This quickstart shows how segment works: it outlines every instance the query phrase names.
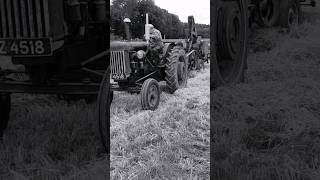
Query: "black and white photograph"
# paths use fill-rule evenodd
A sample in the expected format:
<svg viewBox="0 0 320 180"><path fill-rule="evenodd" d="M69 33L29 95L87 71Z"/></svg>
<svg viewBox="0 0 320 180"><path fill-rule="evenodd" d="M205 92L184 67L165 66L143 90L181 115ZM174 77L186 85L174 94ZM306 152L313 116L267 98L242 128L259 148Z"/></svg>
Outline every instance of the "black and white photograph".
<svg viewBox="0 0 320 180"><path fill-rule="evenodd" d="M0 180L199 180L320 180L320 0L0 0Z"/></svg>
<svg viewBox="0 0 320 180"><path fill-rule="evenodd" d="M210 161L210 38L210 0L200 0L196 2L192 0L178 0L174 1L164 0L147 0L143 1L135 0L112 0L110 14L111 21L110 48L111 90L110 123L110 179L209 179Z"/></svg>
<svg viewBox="0 0 320 180"><path fill-rule="evenodd" d="M236 0L232 1L216 0L211 2L211 50L212 54L211 65L211 145L211 179L218 180L295 180L320 179L320 142L320 96L320 83L319 79L320 67L320 14L319 1L311 0Z"/></svg>

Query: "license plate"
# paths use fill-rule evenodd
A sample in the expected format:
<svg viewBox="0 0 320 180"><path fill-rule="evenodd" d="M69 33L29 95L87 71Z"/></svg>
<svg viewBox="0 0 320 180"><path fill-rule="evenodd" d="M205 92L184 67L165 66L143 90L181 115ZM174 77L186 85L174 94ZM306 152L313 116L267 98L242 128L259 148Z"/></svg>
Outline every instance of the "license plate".
<svg viewBox="0 0 320 180"><path fill-rule="evenodd" d="M21 38L23 39L0 39L0 55L11 56L23 56L21 57L30 56L48 56L52 55L52 42L50 38L31 38L27 39Z"/></svg>
<svg viewBox="0 0 320 180"><path fill-rule="evenodd" d="M112 79L117 80L122 80L126 79L126 75L124 74L112 74L111 78L112 76Z"/></svg>

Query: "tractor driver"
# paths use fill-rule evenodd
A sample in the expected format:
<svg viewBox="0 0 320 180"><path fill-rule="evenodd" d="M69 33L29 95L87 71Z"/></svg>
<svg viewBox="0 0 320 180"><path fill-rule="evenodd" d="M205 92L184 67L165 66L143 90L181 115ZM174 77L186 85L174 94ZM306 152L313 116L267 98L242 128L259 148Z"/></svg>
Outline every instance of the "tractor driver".
<svg viewBox="0 0 320 180"><path fill-rule="evenodd" d="M151 24L149 24L150 32L150 36L149 43L150 47L149 52L155 64L159 64L161 60L160 56L162 54L164 45L162 41L162 37L161 32L157 29Z"/></svg>

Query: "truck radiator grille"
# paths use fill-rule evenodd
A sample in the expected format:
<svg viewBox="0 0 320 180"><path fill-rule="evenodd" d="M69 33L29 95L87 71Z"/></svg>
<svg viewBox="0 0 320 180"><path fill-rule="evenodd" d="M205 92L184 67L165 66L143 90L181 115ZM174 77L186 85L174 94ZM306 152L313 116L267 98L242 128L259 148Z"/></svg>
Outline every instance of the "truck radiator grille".
<svg viewBox="0 0 320 180"><path fill-rule="evenodd" d="M50 29L49 17L48 0L0 0L0 38L20 38L27 37L25 38L31 37L29 38L36 37L48 37Z"/></svg>
<svg viewBox="0 0 320 180"><path fill-rule="evenodd" d="M131 72L131 70L129 62L129 53L124 51L111 51L110 61L111 69L111 74L130 74Z"/></svg>

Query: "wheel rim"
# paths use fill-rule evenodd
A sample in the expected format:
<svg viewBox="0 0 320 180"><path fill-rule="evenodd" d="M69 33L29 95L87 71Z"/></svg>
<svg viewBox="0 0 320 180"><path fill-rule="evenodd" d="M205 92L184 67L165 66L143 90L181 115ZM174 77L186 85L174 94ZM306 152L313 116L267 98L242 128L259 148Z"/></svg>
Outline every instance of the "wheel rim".
<svg viewBox="0 0 320 180"><path fill-rule="evenodd" d="M229 46L229 51L232 57L235 58L239 52L240 30L240 20L238 16L239 15L237 12L236 16L234 16L232 17L231 26L229 30L230 31L228 36Z"/></svg>
<svg viewBox="0 0 320 180"><path fill-rule="evenodd" d="M298 15L294 12L293 8L290 8L288 12L288 23L289 27L290 27L294 26L298 24Z"/></svg>
<svg viewBox="0 0 320 180"><path fill-rule="evenodd" d="M277 15L275 13L275 5L273 1L271 0L265 0L268 2L262 3L260 5L260 15L264 23L264 24L269 25L270 25L274 18L276 18L273 16Z"/></svg>
<svg viewBox="0 0 320 180"><path fill-rule="evenodd" d="M177 78L179 86L183 86L185 82L186 77L187 67L186 58L184 56L180 56L177 67L177 76L178 76Z"/></svg>
<svg viewBox="0 0 320 180"><path fill-rule="evenodd" d="M159 99L159 94L158 89L156 85L151 85L149 89L148 90L148 102L150 106L151 108L152 106L152 108L156 106Z"/></svg>

